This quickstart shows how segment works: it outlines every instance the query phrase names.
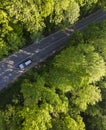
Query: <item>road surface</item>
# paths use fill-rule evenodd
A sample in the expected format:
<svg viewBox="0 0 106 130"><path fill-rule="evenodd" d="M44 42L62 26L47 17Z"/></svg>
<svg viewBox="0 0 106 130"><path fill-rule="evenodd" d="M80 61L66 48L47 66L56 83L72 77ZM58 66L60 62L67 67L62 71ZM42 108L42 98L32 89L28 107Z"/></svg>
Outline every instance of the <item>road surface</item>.
<svg viewBox="0 0 106 130"><path fill-rule="evenodd" d="M87 27L87 25L93 22L102 20L106 19L106 11L100 10L98 10L98 11L79 21L74 24L73 27L66 28L65 30L61 30L57 32L46 37L40 41L40 44L33 43L33 44L27 47L20 50L14 54L4 59L0 62L0 90L1 90L6 87L11 83L15 81L17 78L28 70L36 65L37 65L52 55L56 52L60 50L65 47L66 43L67 40L71 38L72 34L77 30L82 30ZM20 64L25 62L26 61L30 59L33 62L28 66L24 68L26 69L20 69L19 66Z"/></svg>

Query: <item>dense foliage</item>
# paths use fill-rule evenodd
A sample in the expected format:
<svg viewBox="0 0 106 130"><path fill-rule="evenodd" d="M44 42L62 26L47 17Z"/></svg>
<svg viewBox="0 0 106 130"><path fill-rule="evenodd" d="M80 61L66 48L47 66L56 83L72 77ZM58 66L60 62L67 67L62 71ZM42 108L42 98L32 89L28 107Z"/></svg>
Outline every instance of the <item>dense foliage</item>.
<svg viewBox="0 0 106 130"><path fill-rule="evenodd" d="M28 40L36 40L38 37L37 42L39 39L42 31L43 32L50 33L50 31L54 29L55 31L54 25L58 27L61 27L73 24L78 18L80 15L85 15L96 7L102 6L102 7L106 4L100 0L52 0L5 0L0 0L0 58L9 54L10 53L12 53L22 47L26 44Z"/></svg>
<svg viewBox="0 0 106 130"><path fill-rule="evenodd" d="M11 104L6 105L6 103L4 107L1 107L0 118L0 124L1 130L57 130L100 130L106 130L106 89L105 91L106 85L106 68L105 64L106 60L106 21L102 21L102 22L90 25L83 33L77 31L73 36L73 37L68 43L68 47L65 49L52 60L47 64L37 68L34 68L15 84L13 84L13 87L20 87L20 92L16 93L17 96L12 98Z"/></svg>

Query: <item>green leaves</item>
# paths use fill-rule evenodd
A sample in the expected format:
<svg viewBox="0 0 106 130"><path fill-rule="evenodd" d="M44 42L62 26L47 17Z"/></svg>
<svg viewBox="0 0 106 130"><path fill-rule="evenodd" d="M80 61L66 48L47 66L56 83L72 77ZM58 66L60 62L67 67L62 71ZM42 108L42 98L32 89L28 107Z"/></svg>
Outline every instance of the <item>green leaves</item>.
<svg viewBox="0 0 106 130"><path fill-rule="evenodd" d="M54 8L54 14L51 14L51 21L55 23L57 25L63 23L61 24L65 24L63 26L67 23L73 24L78 18L79 16L79 10L80 12L78 4L74 1L72 0L71 1L67 0L61 0L63 1L57 0L59 1L55 1Z"/></svg>
<svg viewBox="0 0 106 130"><path fill-rule="evenodd" d="M52 120L53 128L49 129L51 130L55 130L53 129L60 130L84 130L84 126L85 127L81 117L80 116L76 116L76 118L74 119L68 115L63 115L65 114L61 115L61 117L57 119L54 119Z"/></svg>
<svg viewBox="0 0 106 130"><path fill-rule="evenodd" d="M12 105L9 105L6 110L0 111L0 125L3 130L7 129L12 130L49 130L84 130L86 121L89 124L88 129L94 129L98 130L102 128L105 130L105 103L105 92L104 88L106 88L105 80L106 72L106 68L105 64L106 56L105 50L106 46L106 37L105 39L106 31L106 23L104 20L103 22L90 26L84 33L78 32L76 33L71 41L69 41L70 45L53 59L51 64L42 66L38 71L34 69L29 72L27 76L24 76L25 80L21 79L21 94L20 99L13 99ZM6 0L2 5L4 10L1 9L0 18L1 19L0 24L0 59L3 55L7 55L11 51L15 51L24 45L27 36L35 40L36 32L43 30L45 26L53 25L60 25L65 26L69 24L72 24L78 19L80 10L80 6L90 7L92 4L98 2L95 0L88 1L80 0L30 0L20 1L12 0L10 1ZM96 103L100 101L101 101L97 106Z"/></svg>
<svg viewBox="0 0 106 130"><path fill-rule="evenodd" d="M37 108L37 106L33 105L33 107L25 107L22 112L23 119L24 117L25 119L24 123L23 121L23 126L24 126L22 130L29 130L27 129L31 130L34 129L39 130L43 130L41 129L46 130L48 128L52 127L51 126L50 120L51 118L49 114L49 109L48 111L47 107L43 106L43 108Z"/></svg>
<svg viewBox="0 0 106 130"><path fill-rule="evenodd" d="M18 0L19 1L15 0L8 1L10 0L5 0L5 2L3 1L0 2L0 37L1 47L3 43L3 50L2 48L0 52L1 56L0 57L2 57L6 55L8 55L8 53L16 51L20 48L24 46L26 44L25 42L29 39L35 41L37 41L37 34L39 34L43 32L45 32L45 34L43 35L51 33L52 31L56 31L56 28L63 28L73 24L77 21L80 15L80 12L84 12L84 13L88 12L88 10L92 9L92 6L96 4L98 0L89 0L91 1L85 0L24 0L26 1ZM7 48L4 47L7 46ZM17 27L17 31L16 29ZM45 31L46 29L46 33Z"/></svg>
<svg viewBox="0 0 106 130"><path fill-rule="evenodd" d="M101 97L101 91L99 85L97 88L96 84L98 80L99 82L105 75L105 63L103 58L97 50L95 46L94 42L88 42L87 38L87 42L85 40L82 33L79 37L80 40L80 36L83 42L83 43L77 44L76 45L76 46L72 46L67 48L54 58L52 64L42 71L42 69L38 75L36 73L35 81L34 78L32 83L31 80L27 80L23 82L21 92L23 93L24 101L24 108L22 113L22 117L25 118L23 125L25 129L29 128L34 129L44 129L44 130L48 129L53 130L53 129L64 130L69 129L74 130L84 130L85 126L80 115L81 112L85 112L90 104L91 106L95 105L98 102L102 100ZM96 110L94 115L101 112ZM74 45L77 41L77 39L73 40ZM48 120L46 120L46 115L47 117ZM84 42L86 42L86 43L85 45ZM42 113L44 112L45 114ZM41 125L38 124L43 124Z"/></svg>
<svg viewBox="0 0 106 130"><path fill-rule="evenodd" d="M67 110L68 105L68 101L67 99L62 97L62 95L60 98L58 94L56 94L54 89L47 88L44 86L45 84L44 80L41 78L36 82L38 83L31 84L30 82L30 84L27 82L22 85L22 89L21 92L23 93L24 99L24 105L26 106L33 106L33 102L34 104L38 104L39 107L42 107L43 103L44 105L45 103L50 104L54 111L61 112L66 112ZM32 101L32 105L31 104ZM41 105L40 103L41 101Z"/></svg>
<svg viewBox="0 0 106 130"><path fill-rule="evenodd" d="M97 103L97 102L101 100L100 90L96 87L94 86L89 86L91 85L87 86L84 86L78 89L77 87L76 89L73 93L72 100L73 104L74 104L82 111L86 110L88 105L90 104L93 105Z"/></svg>
<svg viewBox="0 0 106 130"><path fill-rule="evenodd" d="M71 72L71 71L75 73L79 73L80 77L86 74L86 75L89 79L90 84L91 82L95 82L99 80L100 80L101 77L105 75L105 64L102 58L98 53L94 52L94 47L92 45L80 44L77 48L73 47L71 47L62 52L61 55L57 56L56 61L55 66L60 67L67 69Z"/></svg>

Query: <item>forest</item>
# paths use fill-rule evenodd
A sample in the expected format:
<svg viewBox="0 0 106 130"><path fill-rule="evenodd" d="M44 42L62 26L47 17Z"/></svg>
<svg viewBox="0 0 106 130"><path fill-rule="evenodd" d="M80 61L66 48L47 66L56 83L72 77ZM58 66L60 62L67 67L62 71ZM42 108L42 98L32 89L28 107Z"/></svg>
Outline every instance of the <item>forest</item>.
<svg viewBox="0 0 106 130"><path fill-rule="evenodd" d="M105 0L0 0L0 59L13 53L21 48L26 46L35 41L37 42L43 37L58 30L68 26L69 25L71 26L74 22L78 20L80 16L82 17L87 15L91 13L92 11L105 6L106 2Z"/></svg>
<svg viewBox="0 0 106 130"><path fill-rule="evenodd" d="M11 84L8 88L0 92L0 130L106 130L106 20L90 24L83 32L78 31L73 34L72 39L67 42L67 46L59 53L47 60L43 63L38 66L36 66L30 70L18 79L15 83ZM24 0L17 1L15 0L5 0L5 2L2 0L0 2L0 28L0 59L16 51L20 48L29 45L28 41L32 41L42 37L57 30L62 29L74 23L79 19L86 16L95 10L99 8L103 8L106 2L101 0L56 0Z"/></svg>
<svg viewBox="0 0 106 130"><path fill-rule="evenodd" d="M72 39L67 43L67 47L62 51L54 57L41 65L32 69L20 78L6 90L0 93L0 129L3 130L106 130L106 67L105 63L106 59L106 20L100 22L89 25L87 29L83 32L79 32L79 31L74 34Z"/></svg>

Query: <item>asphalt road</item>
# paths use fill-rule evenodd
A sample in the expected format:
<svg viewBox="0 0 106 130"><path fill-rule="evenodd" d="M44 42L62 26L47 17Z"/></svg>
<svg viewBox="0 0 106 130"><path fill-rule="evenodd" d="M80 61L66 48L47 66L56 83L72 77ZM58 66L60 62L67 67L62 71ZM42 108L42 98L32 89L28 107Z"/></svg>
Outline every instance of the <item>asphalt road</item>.
<svg viewBox="0 0 106 130"><path fill-rule="evenodd" d="M106 11L98 10L98 11L79 21L74 24L73 27L66 28L65 30L62 30L50 35L46 37L40 41L40 44L33 43L33 44L27 47L20 50L16 53L4 59L0 62L0 90L8 86L8 84L12 83L13 82L21 75L31 68L43 61L52 55L56 52L60 51L61 49L65 47L66 43L67 40L71 38L72 34L77 30L83 31L82 30L87 27L87 25L93 22L103 20L105 19L106 21ZM32 61L32 62L29 66L25 67L26 68L22 70L19 68L19 64L24 63L24 62L29 59L33 60Z"/></svg>

